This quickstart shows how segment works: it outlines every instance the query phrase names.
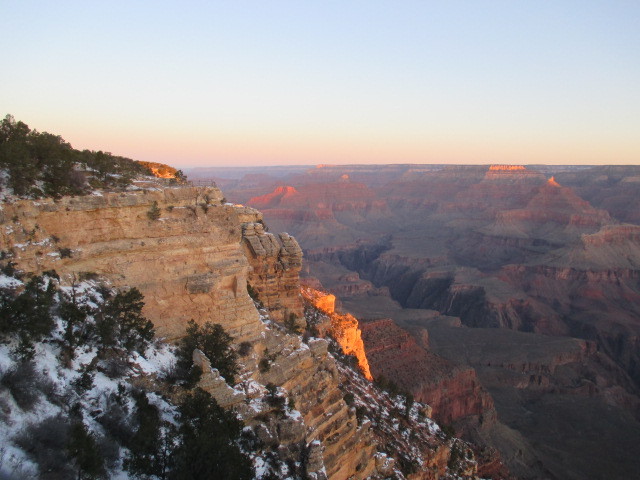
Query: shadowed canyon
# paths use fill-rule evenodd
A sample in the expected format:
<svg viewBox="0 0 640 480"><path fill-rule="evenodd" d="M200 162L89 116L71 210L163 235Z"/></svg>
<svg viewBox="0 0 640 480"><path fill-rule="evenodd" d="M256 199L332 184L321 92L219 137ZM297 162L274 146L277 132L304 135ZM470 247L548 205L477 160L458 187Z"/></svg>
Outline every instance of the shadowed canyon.
<svg viewBox="0 0 640 480"><path fill-rule="evenodd" d="M358 318L369 371L376 381L388 381L432 407L434 418L480 446L476 454L486 459L478 474L498 478L505 473L502 461L514 478L533 479L631 478L640 468L640 195L640 167L379 165L373 166L323 166L311 167L196 169L187 172L190 178L216 180L229 201L260 209L269 228L295 236L304 252L303 281L310 288L325 290L335 296L335 311Z"/></svg>

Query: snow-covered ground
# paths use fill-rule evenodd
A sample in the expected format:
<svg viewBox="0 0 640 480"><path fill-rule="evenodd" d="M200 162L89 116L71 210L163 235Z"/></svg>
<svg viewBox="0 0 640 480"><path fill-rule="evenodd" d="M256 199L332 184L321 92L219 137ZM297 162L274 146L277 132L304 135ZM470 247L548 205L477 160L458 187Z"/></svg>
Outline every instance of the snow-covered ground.
<svg viewBox="0 0 640 480"><path fill-rule="evenodd" d="M153 376L167 370L176 360L173 348L162 342L151 343L143 356L134 351L124 360L125 370L121 376L108 375L96 366L98 350L96 345L80 345L75 347L72 362L64 362L62 358L62 347L66 323L60 316L54 316L55 326L50 335L35 343L33 360L26 362L16 355L17 338L5 338L5 343L0 343L0 478L39 478L38 467L27 453L19 446L21 437L28 435L29 429L49 418L69 418L71 408L75 409L74 415L81 418L86 429L97 438L103 437L107 434L100 420L102 412L107 411L109 401L117 396L121 397L126 411L134 411L134 402L131 393L130 379L142 375ZM87 280L70 287L59 287L60 295L75 299L76 305L95 312L104 301L103 290L97 281ZM149 401L159 409L164 420L174 422L177 414L176 408L156 393L148 392ZM109 478L130 478L122 469L122 459L127 452L120 446L119 459L110 467ZM0 278L0 289L14 290L22 286L24 282L3 274ZM78 386L83 373L89 371L92 379L88 388ZM26 386L24 378L13 378L24 372L30 377ZM48 277L44 287L57 280ZM87 316L86 323L94 322L93 317ZM13 393L26 388L30 391Z"/></svg>

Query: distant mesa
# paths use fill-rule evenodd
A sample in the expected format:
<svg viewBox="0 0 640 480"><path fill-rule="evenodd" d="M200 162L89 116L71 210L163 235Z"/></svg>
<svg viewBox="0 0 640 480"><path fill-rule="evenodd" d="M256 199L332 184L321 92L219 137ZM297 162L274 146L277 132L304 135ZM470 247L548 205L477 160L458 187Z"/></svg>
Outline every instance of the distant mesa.
<svg viewBox="0 0 640 480"><path fill-rule="evenodd" d="M525 166L519 165L491 165L489 169L489 171L494 172L523 172L527 170Z"/></svg>
<svg viewBox="0 0 640 480"><path fill-rule="evenodd" d="M523 180L528 181L538 182L542 183L547 179L539 172L527 169L524 165L491 165L485 174L485 180L495 180L511 182L515 181L519 182Z"/></svg>
<svg viewBox="0 0 640 480"><path fill-rule="evenodd" d="M291 186L280 186L275 189L273 193L279 195L290 195L297 194L298 192L295 187Z"/></svg>

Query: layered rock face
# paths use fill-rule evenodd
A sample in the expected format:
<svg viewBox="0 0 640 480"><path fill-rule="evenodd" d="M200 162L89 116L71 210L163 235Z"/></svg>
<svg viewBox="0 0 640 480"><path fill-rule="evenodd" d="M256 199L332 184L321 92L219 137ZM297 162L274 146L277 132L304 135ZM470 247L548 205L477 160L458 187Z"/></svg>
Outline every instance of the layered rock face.
<svg viewBox="0 0 640 480"><path fill-rule="evenodd" d="M243 223L243 243L246 255L252 268L248 276L248 282L255 291L260 301L265 305L276 320L281 321L291 318L304 326L302 299L299 292L299 273L302 267L302 251L295 239L286 233L282 233L277 236L265 232L262 223L254 222Z"/></svg>
<svg viewBox="0 0 640 480"><path fill-rule="evenodd" d="M523 237L543 238L549 241L567 241L580 234L595 232L601 227L612 222L610 215L606 211L593 208L589 203L579 197L569 188L563 187L552 178L545 184L535 190L533 196L523 209L512 209L499 212L494 225L488 230L495 235Z"/></svg>
<svg viewBox="0 0 640 480"><path fill-rule="evenodd" d="M245 374L267 383L279 385L297 399L302 418L265 426L265 435L286 445L295 445L289 454L297 460L304 453L314 459L318 478L344 478L352 475L362 479L375 471L375 447L366 429L358 428L354 413L343 401L334 360L327 355L326 342L322 339L309 346L302 344L299 337L285 336L269 329L261 319L245 288L251 267L243 249L250 249L250 261L269 264L266 271L290 271L288 280L296 284L301 255L295 240L283 234L276 248L273 236L255 229L255 222L261 218L256 210L222 204L222 192L213 188L181 188L158 191L117 193L57 200L21 201L3 207L1 220L2 248L21 269L37 273L54 268L69 283L89 272L104 276L117 286L139 288L145 297L144 315L153 320L159 335L170 338L182 337L187 320L219 322L238 342L249 341L255 354L246 359ZM259 388L253 394L234 390L209 367L207 358L196 354L193 360L206 371L201 385L225 406L244 406L240 412L248 423L260 424L255 411L248 409L244 401L261 393ZM277 285L266 284L264 290L267 299L282 286L284 298L277 305L289 305L294 312L297 295L290 295L284 279ZM258 352L267 353L274 366L263 373L257 368ZM242 242L242 224L248 236Z"/></svg>
<svg viewBox="0 0 640 480"><path fill-rule="evenodd" d="M482 415L488 419L495 417L492 399L481 386L473 368L458 366L421 347L407 331L399 327L390 318L362 322L363 339L373 374L376 379L383 377L393 382L403 390L411 392L416 399L431 406L434 418L441 423L449 424L466 417Z"/></svg>
<svg viewBox="0 0 640 480"><path fill-rule="evenodd" d="M298 336L288 335L276 329L267 327L261 340L252 344L252 352L242 358L244 380L233 388L224 381L196 351L193 359L205 371L200 386L210 392L219 403L227 407L234 407L248 426L252 427L262 441L269 446L277 445L277 454L283 461L302 462L309 478L331 479L376 477L375 453L378 447L374 441L368 425L359 424L353 410L345 403L340 385L342 379L334 360L328 353L326 340L313 339L305 345ZM277 405L264 404L260 399L265 396L265 385L278 385L280 398L294 404L299 414L284 415ZM269 368L255 368L261 356L269 359Z"/></svg>
<svg viewBox="0 0 640 480"><path fill-rule="evenodd" d="M264 210L272 208L315 209L327 209L331 211L358 210L369 208L376 203L376 194L363 184L350 182L348 176L338 183L327 183L307 184L297 188L290 186L282 186L275 189L272 193L250 199L248 204ZM378 204L383 205L383 201L377 200Z"/></svg>
<svg viewBox="0 0 640 480"><path fill-rule="evenodd" d="M241 248L241 221L256 216L255 210L221 204L222 194L217 188L176 188L162 190L105 194L93 196L65 198L58 200L20 201L4 206L0 231L3 250L12 250L15 261L26 271L40 272L54 268L69 283L88 271L105 276L117 287L137 286L145 297L144 315L153 318L159 336L174 339L183 335L186 322L192 319L199 323L210 321L221 324L239 340L257 338L263 331L253 304L245 290L249 264ZM156 220L150 214L155 206L158 210ZM14 220L20 224L20 228L14 228Z"/></svg>
<svg viewBox="0 0 640 480"><path fill-rule="evenodd" d="M556 177L560 183L572 187L583 198L598 208L606 209L617 221L640 224L640 167L636 165L608 165L573 171L556 173Z"/></svg>
<svg viewBox="0 0 640 480"><path fill-rule="evenodd" d="M280 186L270 193L249 199L248 204L261 210L268 215L270 225L274 225L279 229L291 232L307 247L321 245L317 240L321 237L324 243L351 241L354 237L353 229L367 219L387 214L386 201L377 198L375 193L364 184L350 181L346 174L336 182L326 183L306 183L295 188L291 186Z"/></svg>
<svg viewBox="0 0 640 480"><path fill-rule="evenodd" d="M639 222L640 166L577 167L521 166L325 166L304 172L298 170L277 184L291 186L266 214L274 212L299 239L305 249L306 273L316 278L362 318L393 318L403 327L428 328L434 350L442 340L427 317L412 309L435 310L443 316L456 316L467 329L451 329L452 339L463 330L467 345L487 344L481 355L485 361L471 362L463 342L454 347L455 359L474 367L494 397L500 417L507 423L493 439L517 471L527 473L544 464L532 477L546 478L543 468L552 467L558 478L582 478L569 472L582 465L598 463L586 449L573 447L588 436L577 427L569 426L559 435L550 419L564 420L553 412L564 411L578 426L593 417L601 420L602 432L618 418L626 418L618 425L638 426L636 403L640 382L638 349L640 334L638 323L640 252L638 226L618 222ZM339 185L344 174L350 181L362 183L389 207L386 213L360 206L355 210L316 209L316 205L302 202L305 186L322 182ZM553 339L541 345L553 359L521 361L518 349L532 355L533 344L515 335L524 332L534 338ZM558 337L578 337L586 345L597 344L598 353L584 358L572 357L574 344ZM604 445L603 459L628 447L622 435ZM493 339L509 356L494 366ZM376 307L387 301L397 301L396 310L382 314ZM508 426L530 438L535 444L515 440ZM531 417L519 417L515 411L533 412ZM366 316L354 306L364 305ZM273 191L274 184L260 194Z"/></svg>

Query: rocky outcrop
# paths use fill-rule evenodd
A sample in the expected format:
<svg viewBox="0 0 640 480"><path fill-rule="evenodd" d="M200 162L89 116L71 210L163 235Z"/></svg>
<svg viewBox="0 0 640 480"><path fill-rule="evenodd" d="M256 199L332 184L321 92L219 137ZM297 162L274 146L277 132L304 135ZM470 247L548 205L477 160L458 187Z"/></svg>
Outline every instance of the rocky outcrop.
<svg viewBox="0 0 640 480"><path fill-rule="evenodd" d="M258 222L247 222L242 225L243 241L246 255L252 268L248 275L248 282L254 290L258 298L269 310L273 318L281 322L292 319L304 327L302 299L299 292L299 273L302 267L302 251L295 239L286 233L281 233L277 236L273 234L265 232L263 224Z"/></svg>
<svg viewBox="0 0 640 480"><path fill-rule="evenodd" d="M338 177L338 181L327 183L307 183L296 186L280 186L270 193L252 198L246 203L261 210L269 220L269 224L292 233L308 248L330 243L354 240L357 234L355 227L366 219L388 214L385 201L377 198L376 194L364 184L350 181L347 174L346 178ZM321 237L325 240L322 243L316 240Z"/></svg>
<svg viewBox="0 0 640 480"><path fill-rule="evenodd" d="M211 393L221 405L233 406L246 424L253 429L259 439L284 461L302 462L309 478L320 480L349 478L362 479L376 475L375 456L377 447L367 425L359 425L354 412L344 401L340 384L342 380L333 358L328 353L326 340L312 339L305 345L298 336L285 334L278 329L267 326L262 339L252 345L254 351L242 359L242 380L233 388L226 384L215 369L211 369L207 359L196 351L193 361L205 371L199 385ZM260 357L268 360L268 368L257 366ZM278 387L269 393L269 385Z"/></svg>
<svg viewBox="0 0 640 480"><path fill-rule="evenodd" d="M279 186L272 192L268 194L250 199L249 203L262 210L275 207L283 203L295 202L292 197L300 196L299 192L293 186Z"/></svg>
<svg viewBox="0 0 640 480"><path fill-rule="evenodd" d="M581 233L592 233L604 225L613 222L606 211L593 208L588 202L580 198L569 188L560 186L556 181L548 182L536 190L535 194L523 209L515 209L499 212L493 232L497 233L501 231L508 236L516 235L557 240L565 240Z"/></svg>
<svg viewBox="0 0 640 480"><path fill-rule="evenodd" d="M573 171L566 171L555 175L561 184L572 187L582 197L598 208L606 209L617 221L640 224L640 169L638 165L606 165Z"/></svg>
<svg viewBox="0 0 640 480"><path fill-rule="evenodd" d="M373 289L373 285L368 281L360 279L358 273L353 272L348 274L338 276L334 282L332 282L332 287L329 292L341 298L359 295L370 291Z"/></svg>
<svg viewBox="0 0 640 480"><path fill-rule="evenodd" d="M327 209L333 212L349 210L363 210L367 208L384 207L384 201L375 199L375 193L362 183L345 182L348 178L336 183L315 183L303 185L297 188L290 186L281 186L275 189L272 193L250 199L248 204L264 210L272 208L310 209Z"/></svg>
<svg viewBox="0 0 640 480"><path fill-rule="evenodd" d="M293 185L300 196L308 184L323 182L339 184L341 176L347 174L351 183L362 182L388 205L391 215L377 216L364 208L339 211L310 203L293 206L294 194L272 208L303 236L309 275L317 277L329 292L345 296L345 305L355 309L358 303L374 318L381 299L372 295L374 289L387 288L393 300L405 308L398 317L386 311L380 315L392 317L406 327L421 325L432 333L431 320L409 311L413 309L428 309L459 318L476 333L452 351L461 361L485 329L492 338L487 344L510 355L497 365L473 364L484 385L494 396L502 421L510 421L509 426L530 436L532 425L544 425L546 432L533 440L537 446L546 444L540 438L558 438L553 413L582 402L583 410L600 419L615 417L606 405L628 406L624 414L638 415L630 397L636 396L640 378L638 307L640 303L640 249L637 225L621 225L617 222L639 223L640 171L638 166L566 167L534 166L326 166L307 172L297 171L280 184ZM593 366L594 360L560 360L564 353L544 362L523 358L499 332L508 329L554 340L543 346L551 353L560 337L575 336L597 346L601 367ZM575 436L555 443L553 456L562 456L568 463L583 464L592 456L576 445L585 435L571 424L565 430ZM506 441L494 443L514 465L524 458L517 450L536 451L534 446L511 448L517 444L507 433ZM483 382L494 377L482 373L491 369L501 382L497 388ZM536 412L526 418L515 414L521 407ZM617 447L610 443L604 456L615 455ZM350 280L349 271L359 274L361 281ZM536 463L523 462L525 473ZM367 281L374 285L366 292Z"/></svg>
<svg viewBox="0 0 640 480"><path fill-rule="evenodd" d="M141 164L150 170L153 175L158 178L169 179L175 179L177 174L178 170L173 167L161 163L153 162L141 161L136 162Z"/></svg>
<svg viewBox="0 0 640 480"><path fill-rule="evenodd" d="M330 318L330 336L335 339L342 349L343 353L347 355L354 355L357 359L358 365L367 380L373 380L370 370L369 365L362 338L358 320L353 315L337 313L335 307L336 298L333 294L328 294L322 291L313 289L309 287L306 287L301 290L304 298L316 308L325 314Z"/></svg>
<svg viewBox="0 0 640 480"><path fill-rule="evenodd" d="M384 478L398 477L397 470L401 471L408 480L436 480L446 478L477 478L478 465L468 444L457 439L447 438L430 417L430 408L424 404L407 402L406 398L395 397L376 388L345 365L338 364L345 387L353 396L356 409L360 414L358 421L364 425L369 424L371 434L381 448L375 457L376 471Z"/></svg>

